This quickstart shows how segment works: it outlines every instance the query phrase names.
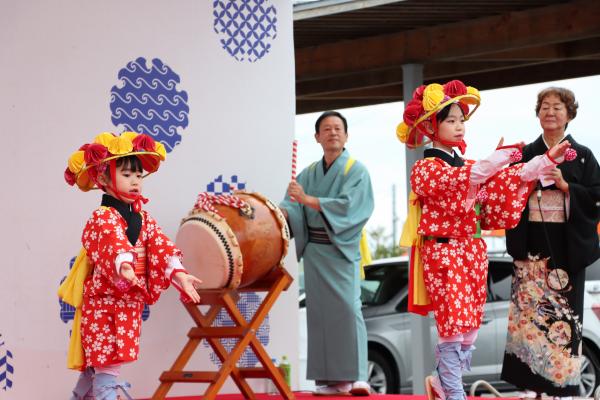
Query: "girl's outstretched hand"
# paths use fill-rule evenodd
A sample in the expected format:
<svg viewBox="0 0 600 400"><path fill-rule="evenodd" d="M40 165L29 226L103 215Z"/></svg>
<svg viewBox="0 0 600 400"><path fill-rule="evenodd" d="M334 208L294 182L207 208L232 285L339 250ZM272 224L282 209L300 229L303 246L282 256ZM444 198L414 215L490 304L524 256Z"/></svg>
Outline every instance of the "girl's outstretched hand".
<svg viewBox="0 0 600 400"><path fill-rule="evenodd" d="M548 151L548 155L551 159L556 160L563 156L564 156L565 152L570 148L570 141L569 143L568 139L557 144L550 149Z"/></svg>
<svg viewBox="0 0 600 400"><path fill-rule="evenodd" d="M498 149L509 148L516 148L521 149L525 146L525 142L523 141L518 142L510 145L504 145L504 139L505 138L501 137L499 142L496 148L498 151Z"/></svg>
<svg viewBox="0 0 600 400"><path fill-rule="evenodd" d="M197 289L202 282L201 280L194 276L183 272L179 272L175 274L174 278L180 286L183 293L196 304L200 302L200 296L197 291Z"/></svg>
<svg viewBox="0 0 600 400"><path fill-rule="evenodd" d="M126 280L131 284L136 285L138 284L138 280L135 274L135 272L133 266L130 262L122 262L120 268L120 273L119 275Z"/></svg>

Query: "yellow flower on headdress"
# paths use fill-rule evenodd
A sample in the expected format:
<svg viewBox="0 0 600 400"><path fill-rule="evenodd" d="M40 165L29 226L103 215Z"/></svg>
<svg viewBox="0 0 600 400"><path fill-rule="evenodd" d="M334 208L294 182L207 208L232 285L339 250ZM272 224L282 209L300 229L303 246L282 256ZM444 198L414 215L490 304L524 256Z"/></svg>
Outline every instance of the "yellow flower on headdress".
<svg viewBox="0 0 600 400"><path fill-rule="evenodd" d="M441 103L444 98L443 86L434 82L433 84L428 85L425 89L423 93L423 100L422 102L424 110L429 111L433 110L437 106Z"/></svg>
<svg viewBox="0 0 600 400"><path fill-rule="evenodd" d="M112 133L108 132L104 132L97 135L94 139L94 143L97 143L103 145L108 148L110 144L115 137Z"/></svg>
<svg viewBox="0 0 600 400"><path fill-rule="evenodd" d="M166 150L164 146L161 142L156 141L155 144L155 152L158 153L161 159L161 161L164 161L166 158Z"/></svg>
<svg viewBox="0 0 600 400"><path fill-rule="evenodd" d="M79 151L74 152L70 157L68 161L68 169L75 174L79 173L83 167L85 163L84 158L84 151L79 150Z"/></svg>
<svg viewBox="0 0 600 400"><path fill-rule="evenodd" d="M166 159L166 149L162 143L154 141L149 135L132 132L124 132L118 136L109 132L103 132L95 137L93 142L83 145L81 150L72 153L68 160L67 168L63 174L66 182L71 186L76 185L80 190L87 191L97 186L95 178L97 174L103 171L104 164L108 159L113 160L121 157L136 156L141 160L143 170L149 173L157 171L161 162Z"/></svg>
<svg viewBox="0 0 600 400"><path fill-rule="evenodd" d="M120 137L123 138L125 138L132 142L139 134L135 132L128 131L126 132L121 133Z"/></svg>
<svg viewBox="0 0 600 400"><path fill-rule="evenodd" d="M397 126L396 131L397 138L403 143L406 143L408 139L409 129L408 125L404 122L402 122Z"/></svg>
<svg viewBox="0 0 600 400"><path fill-rule="evenodd" d="M130 139L122 136L114 137L112 141L108 144L108 150L111 154L116 155L120 155L130 153L133 149L133 145Z"/></svg>
<svg viewBox="0 0 600 400"><path fill-rule="evenodd" d="M477 100L473 98L467 97L463 98L461 101L467 104L477 104L479 103L480 95L479 90L475 88L470 86L467 86L467 94L472 95L477 97Z"/></svg>

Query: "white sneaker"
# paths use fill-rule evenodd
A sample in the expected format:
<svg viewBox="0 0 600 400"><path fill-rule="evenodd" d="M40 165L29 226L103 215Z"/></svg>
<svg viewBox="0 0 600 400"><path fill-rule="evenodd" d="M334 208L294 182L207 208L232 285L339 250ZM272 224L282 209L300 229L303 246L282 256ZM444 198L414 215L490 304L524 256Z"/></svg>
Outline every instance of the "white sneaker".
<svg viewBox="0 0 600 400"><path fill-rule="evenodd" d="M537 393L533 391L527 390L523 391L521 391L517 392L515 397L519 398L520 399L534 399L538 397Z"/></svg>
<svg viewBox="0 0 600 400"><path fill-rule="evenodd" d="M425 382L425 386L427 395L429 400L444 400L446 399L444 391L438 376L437 375L434 375L426 377Z"/></svg>
<svg viewBox="0 0 600 400"><path fill-rule="evenodd" d="M368 382L362 381L357 381L352 384L352 387L350 393L354 396L369 396L371 392L371 388Z"/></svg>
<svg viewBox="0 0 600 400"><path fill-rule="evenodd" d="M350 391L352 388L352 384L348 382L340 383L332 385L326 385L317 387L317 388L313 393L314 396L351 396Z"/></svg>

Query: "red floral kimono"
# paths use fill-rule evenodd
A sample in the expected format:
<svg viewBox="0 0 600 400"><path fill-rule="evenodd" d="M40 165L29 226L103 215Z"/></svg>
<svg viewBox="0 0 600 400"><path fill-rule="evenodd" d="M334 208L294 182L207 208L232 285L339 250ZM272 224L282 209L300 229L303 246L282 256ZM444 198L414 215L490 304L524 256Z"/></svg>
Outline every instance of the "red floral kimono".
<svg viewBox="0 0 600 400"><path fill-rule="evenodd" d="M169 260L173 256L180 257L180 252L170 240L163 233L153 218L145 211L141 211L141 226L135 247L130 243L126 233L128 226L126 220L115 208L104 207L96 210L86 224L82 237L82 243L93 266L93 273L85 280L81 325L81 330L86 366L98 367L133 361L138 357L142 310L145 303L152 304L158 300L162 291L169 287L170 282L165 273ZM125 291L119 290L115 284L119 279L116 272L115 259L117 255L126 252L134 253L134 265L139 284Z"/></svg>
<svg viewBox="0 0 600 400"><path fill-rule="evenodd" d="M489 230L512 228L518 223L527 198L527 190L522 190L526 184L521 181L519 174L522 163L502 170L478 187L470 184L471 165L475 162L462 160L457 155L453 157L437 149L426 149L426 158L416 162L411 172L411 185L421 204L421 217L417 231L424 239L421 251L425 285L431 300L439 335L445 337L465 333L477 328L481 325L486 295L487 269L488 265L486 245L478 228ZM475 204L475 196L480 210L479 215L471 204Z"/></svg>

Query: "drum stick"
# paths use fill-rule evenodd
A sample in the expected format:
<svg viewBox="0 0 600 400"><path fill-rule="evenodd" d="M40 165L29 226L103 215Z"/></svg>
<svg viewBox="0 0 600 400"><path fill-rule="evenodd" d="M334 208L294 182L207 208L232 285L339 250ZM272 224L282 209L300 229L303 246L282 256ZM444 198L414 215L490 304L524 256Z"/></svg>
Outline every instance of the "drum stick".
<svg viewBox="0 0 600 400"><path fill-rule="evenodd" d="M292 181L296 181L297 158L297 140L293 140L292 155L292 166L291 179Z"/></svg>

